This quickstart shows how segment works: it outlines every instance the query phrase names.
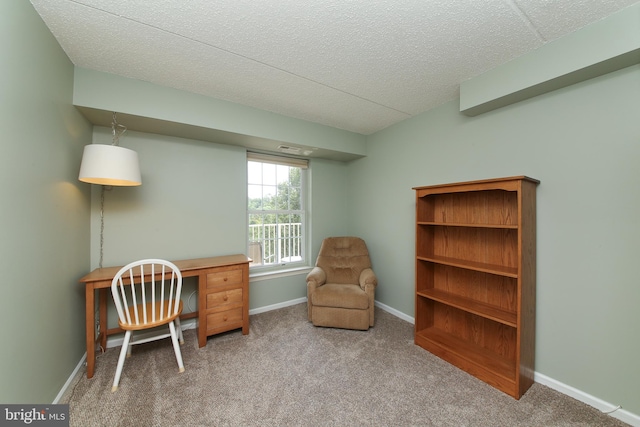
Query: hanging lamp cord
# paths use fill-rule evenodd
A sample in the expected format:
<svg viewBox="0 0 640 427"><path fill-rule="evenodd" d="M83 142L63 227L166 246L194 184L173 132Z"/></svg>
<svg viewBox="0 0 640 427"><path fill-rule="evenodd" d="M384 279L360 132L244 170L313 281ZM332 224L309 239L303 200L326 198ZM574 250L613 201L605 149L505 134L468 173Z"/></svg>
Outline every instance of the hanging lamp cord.
<svg viewBox="0 0 640 427"><path fill-rule="evenodd" d="M122 125L117 122L116 113L117 112L113 112L112 121L112 145L117 146L119 145L119 138L125 133L127 129L126 126Z"/></svg>
<svg viewBox="0 0 640 427"><path fill-rule="evenodd" d="M113 187L101 185L100 208L100 245L99 264L99 268L103 268L104 226L104 215L105 193L106 190L109 190ZM112 146L119 146L119 139L127 130L126 126L122 125L117 122L116 112L113 112L112 119Z"/></svg>

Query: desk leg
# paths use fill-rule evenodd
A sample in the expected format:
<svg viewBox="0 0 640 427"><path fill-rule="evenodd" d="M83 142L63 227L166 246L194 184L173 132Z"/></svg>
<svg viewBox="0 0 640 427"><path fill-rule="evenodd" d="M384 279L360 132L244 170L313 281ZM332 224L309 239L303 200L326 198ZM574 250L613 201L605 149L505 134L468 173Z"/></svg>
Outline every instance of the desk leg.
<svg viewBox="0 0 640 427"><path fill-rule="evenodd" d="M100 336L100 343L102 351L106 351L107 345L108 326L107 311L107 306L109 295L110 290L102 287L99 291L99 314Z"/></svg>
<svg viewBox="0 0 640 427"><path fill-rule="evenodd" d="M87 366L87 378L92 378L94 374L95 364L95 332L94 303L95 305L94 296L94 288L88 284L86 287L86 342L87 360L86 358Z"/></svg>
<svg viewBox="0 0 640 427"><path fill-rule="evenodd" d="M206 275L201 273L198 277L198 313L197 328L198 344L199 348L205 347L207 342L206 327Z"/></svg>
<svg viewBox="0 0 640 427"><path fill-rule="evenodd" d="M248 263L243 265L243 320L242 331L243 335L248 335L250 330L249 319L249 269Z"/></svg>
<svg viewBox="0 0 640 427"><path fill-rule="evenodd" d="M243 319L242 334L244 335L248 335L250 330L249 327L249 321L248 306L248 302L243 308Z"/></svg>

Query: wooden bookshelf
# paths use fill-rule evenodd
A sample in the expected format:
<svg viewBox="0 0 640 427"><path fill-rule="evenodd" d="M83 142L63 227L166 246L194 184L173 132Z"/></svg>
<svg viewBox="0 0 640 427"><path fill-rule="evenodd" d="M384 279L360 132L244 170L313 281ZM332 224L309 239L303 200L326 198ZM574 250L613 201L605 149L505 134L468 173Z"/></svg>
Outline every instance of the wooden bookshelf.
<svg viewBox="0 0 640 427"><path fill-rule="evenodd" d="M416 268L415 343L438 356L517 399L521 397L533 383L535 343L535 298L536 216L535 191L539 181L523 176L413 188L416 192Z"/></svg>

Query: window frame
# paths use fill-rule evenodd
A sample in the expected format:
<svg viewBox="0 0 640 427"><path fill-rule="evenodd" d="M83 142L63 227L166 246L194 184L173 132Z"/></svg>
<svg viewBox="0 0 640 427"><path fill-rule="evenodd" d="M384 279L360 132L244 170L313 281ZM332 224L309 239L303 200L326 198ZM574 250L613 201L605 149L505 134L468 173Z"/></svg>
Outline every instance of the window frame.
<svg viewBox="0 0 640 427"><path fill-rule="evenodd" d="M247 151L247 192L246 207L247 213L246 217L247 223L247 252L250 258L252 252L250 246L252 242L250 228L251 216L265 213L278 215L287 214L297 214L301 216L300 246L301 260L275 263L271 264L259 264L249 263L251 277L258 277L264 275L273 275L310 268L310 202L310 176L309 160ZM249 188L252 184L249 180L249 162L265 163L300 168L300 210L284 210L280 209L268 210L251 210L249 204ZM265 235L259 241L262 245L260 250L264 252L264 245ZM274 242L278 243L282 239L276 235ZM261 181L260 185L266 185Z"/></svg>

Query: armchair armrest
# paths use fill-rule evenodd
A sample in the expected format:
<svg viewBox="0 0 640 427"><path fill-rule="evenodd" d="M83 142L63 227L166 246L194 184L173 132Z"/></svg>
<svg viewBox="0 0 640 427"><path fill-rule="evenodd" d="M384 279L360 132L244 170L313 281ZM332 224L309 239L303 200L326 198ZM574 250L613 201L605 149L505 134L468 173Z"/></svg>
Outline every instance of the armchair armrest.
<svg viewBox="0 0 640 427"><path fill-rule="evenodd" d="M307 289L307 295L308 299L307 303L308 307L308 318L311 322L312 318L312 300L315 290L326 282L326 272L321 268L316 266L310 271L306 277Z"/></svg>
<svg viewBox="0 0 640 427"><path fill-rule="evenodd" d="M310 286L314 289L319 286L323 285L326 281L326 272L322 268L318 267L314 267L308 274L306 277L306 280L308 287Z"/></svg>
<svg viewBox="0 0 640 427"><path fill-rule="evenodd" d="M362 289L366 291L367 287L374 288L377 286L377 278L375 274L371 268L367 268L361 271L359 280L359 284Z"/></svg>
<svg viewBox="0 0 640 427"><path fill-rule="evenodd" d="M359 281L360 287L364 290L367 295L369 299L369 325L372 326L374 325L374 310L373 308L375 304L375 289L377 285L377 278L375 274L371 268L367 268L362 271L360 275Z"/></svg>

